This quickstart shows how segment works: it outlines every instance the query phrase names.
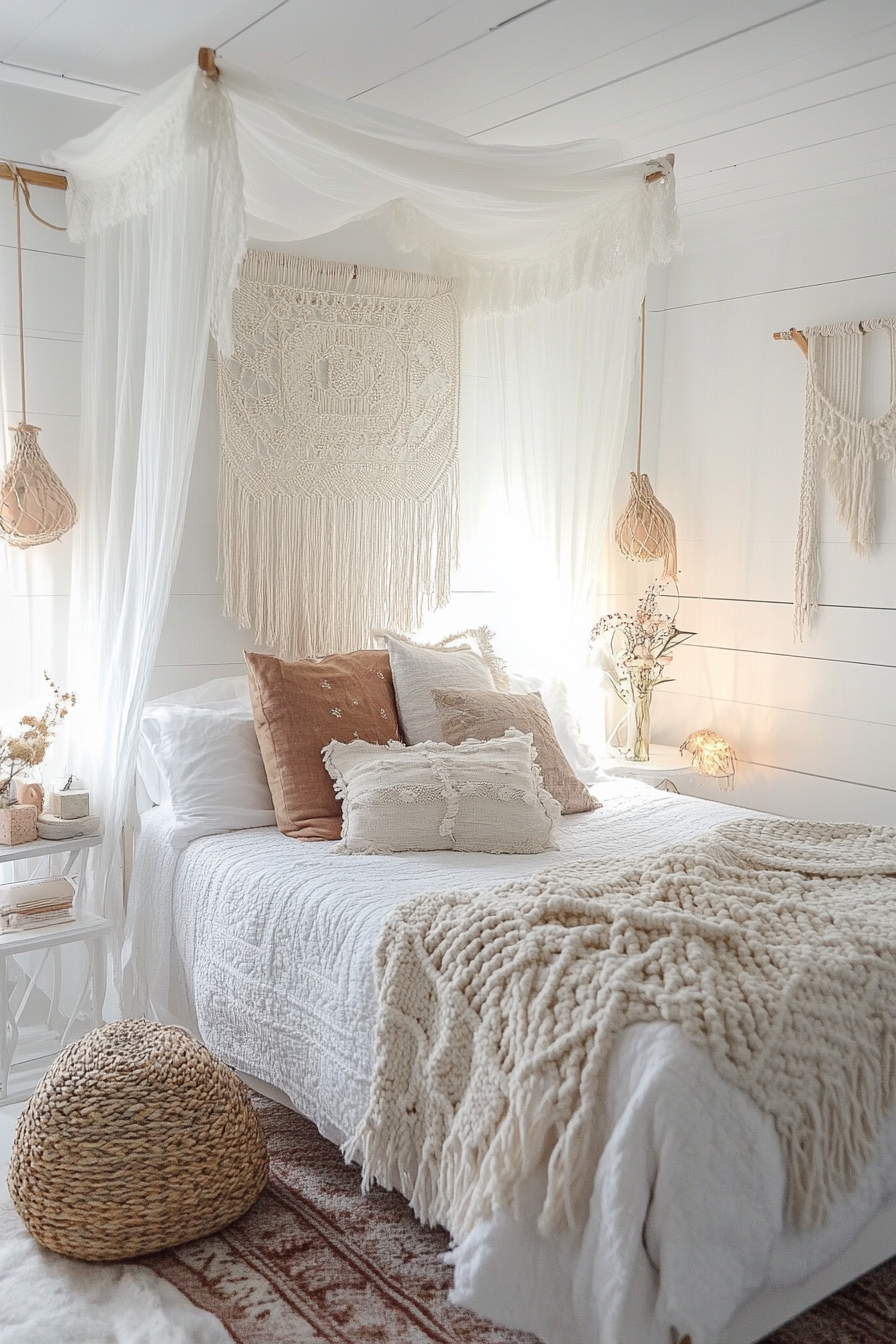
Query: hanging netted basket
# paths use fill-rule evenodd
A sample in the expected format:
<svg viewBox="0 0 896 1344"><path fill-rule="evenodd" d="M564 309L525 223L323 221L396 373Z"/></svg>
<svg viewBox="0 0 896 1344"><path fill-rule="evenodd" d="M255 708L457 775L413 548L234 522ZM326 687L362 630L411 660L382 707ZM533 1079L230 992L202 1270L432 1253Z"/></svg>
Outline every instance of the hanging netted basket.
<svg viewBox="0 0 896 1344"><path fill-rule="evenodd" d="M11 459L0 479L0 532L8 543L22 549L55 541L65 534L77 520L77 509L74 501L42 453L37 439L38 427L21 423L12 431L14 447Z"/></svg>
<svg viewBox="0 0 896 1344"><path fill-rule="evenodd" d="M24 302L22 258L21 200L23 196L28 209L35 219L53 229L59 228L37 214L31 205L27 183L16 165L8 163L16 214L16 241L21 404L21 422L12 430L13 448L11 459L0 479L0 536L13 546L23 549L55 541L65 534L77 520L77 509L74 501L42 453L37 438L40 428L27 423L26 396Z"/></svg>
<svg viewBox="0 0 896 1344"><path fill-rule="evenodd" d="M677 549L675 524L672 515L657 499L646 473L630 472L631 484L629 500L617 523L615 537L617 549L628 560L643 562L662 560L664 565L662 579L673 579L677 578Z"/></svg>
<svg viewBox="0 0 896 1344"><path fill-rule="evenodd" d="M647 475L641 472L641 456L643 435L646 316L646 298L641 304L641 331L637 469L630 473L631 481L629 500L616 525L615 541L618 551L628 560L639 562L663 561L662 580L677 580L678 573L675 523L671 514L656 498Z"/></svg>

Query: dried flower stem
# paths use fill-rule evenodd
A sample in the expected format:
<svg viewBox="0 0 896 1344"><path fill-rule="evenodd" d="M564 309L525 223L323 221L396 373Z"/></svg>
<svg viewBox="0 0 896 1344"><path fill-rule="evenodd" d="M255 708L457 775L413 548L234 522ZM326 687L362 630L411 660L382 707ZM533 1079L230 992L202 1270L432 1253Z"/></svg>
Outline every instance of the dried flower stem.
<svg viewBox="0 0 896 1344"><path fill-rule="evenodd" d="M20 773L42 763L59 724L76 702L76 696L70 692L62 692L45 671L43 676L51 688L52 698L40 718L30 715L22 715L17 730L5 737L0 730L0 806L9 802L11 781Z"/></svg>

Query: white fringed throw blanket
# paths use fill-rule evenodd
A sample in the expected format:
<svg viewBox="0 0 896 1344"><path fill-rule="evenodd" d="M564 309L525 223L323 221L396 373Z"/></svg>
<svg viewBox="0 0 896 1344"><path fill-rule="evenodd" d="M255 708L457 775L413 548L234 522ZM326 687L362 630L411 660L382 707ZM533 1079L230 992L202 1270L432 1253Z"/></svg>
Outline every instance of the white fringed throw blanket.
<svg viewBox="0 0 896 1344"><path fill-rule="evenodd" d="M458 318L451 279L249 250L233 302L234 355L219 362L219 402L222 443L220 543L225 612L253 630L257 639L287 659L349 651L369 645L371 627L417 629L427 607L447 603L457 546Z"/></svg>
<svg viewBox="0 0 896 1344"><path fill-rule="evenodd" d="M896 1087L896 829L790 822L759 818L725 825L696 844L678 846L637 862L577 863L491 890L429 895L396 908L385 929L377 960L380 1007L370 1108L345 1153L363 1162L365 1180L403 1191L422 1221L445 1225L458 1240L491 1214L511 1208L524 1181L547 1158L549 1184L539 1223L543 1231L582 1225L605 1132L601 1091L612 1046L626 1025L662 1019L679 1024L690 1040L708 1051L721 1076L743 1089L776 1123L788 1169L788 1221L800 1229L824 1223L830 1203L852 1189L874 1150Z"/></svg>

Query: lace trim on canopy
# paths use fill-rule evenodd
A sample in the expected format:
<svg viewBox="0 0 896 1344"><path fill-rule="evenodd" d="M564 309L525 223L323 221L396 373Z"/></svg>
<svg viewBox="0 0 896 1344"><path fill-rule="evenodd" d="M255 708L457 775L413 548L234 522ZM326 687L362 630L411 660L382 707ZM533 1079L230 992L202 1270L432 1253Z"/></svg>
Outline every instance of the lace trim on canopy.
<svg viewBox="0 0 896 1344"><path fill-rule="evenodd" d="M540 302L558 301L583 288L600 289L641 265L667 263L682 247L680 223L676 209L674 175L667 159L657 161L665 171L662 178L649 183L642 177L629 182L620 181L620 191L576 219L560 219L541 250L520 253L516 258L496 260L471 255L462 242L402 198L387 206L387 220L394 243L403 251L422 254L435 271L455 277L455 295L463 316L516 312Z"/></svg>
<svg viewBox="0 0 896 1344"><path fill-rule="evenodd" d="M230 306L247 240L243 196L243 182L231 99L220 85L207 79L199 70L190 69L124 109L116 134L110 136L106 127L43 157L47 163L65 170L70 180L67 196L69 237L79 243L121 224L149 214L173 185L182 178L190 160L205 152L210 180L210 220L209 253L212 331L225 354L232 353Z"/></svg>

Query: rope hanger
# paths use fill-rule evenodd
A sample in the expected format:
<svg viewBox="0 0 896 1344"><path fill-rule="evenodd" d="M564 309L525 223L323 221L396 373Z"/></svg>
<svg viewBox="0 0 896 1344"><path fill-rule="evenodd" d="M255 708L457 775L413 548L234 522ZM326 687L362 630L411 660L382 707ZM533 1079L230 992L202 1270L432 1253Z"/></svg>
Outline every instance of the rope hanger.
<svg viewBox="0 0 896 1344"><path fill-rule="evenodd" d="M615 542L617 549L626 559L638 562L663 561L662 579L677 580L678 567L675 523L671 514L655 496L648 475L641 472L645 370L646 330L646 295L641 306L639 409L637 459L637 470L629 474L631 479L629 500L616 525Z"/></svg>
<svg viewBox="0 0 896 1344"><path fill-rule="evenodd" d="M35 220L56 231L65 231L64 227L54 225L37 214L32 205L25 171L8 162L0 176L12 182L16 221L17 281L18 296L21 420L13 431L14 448L11 459L0 480L0 535L11 545L23 549L57 540L69 530L77 519L77 509L74 501L42 453L37 440L38 427L27 424L25 359L23 259L21 208L22 197Z"/></svg>
<svg viewBox="0 0 896 1344"><path fill-rule="evenodd" d="M20 196L24 196L28 211L38 222L56 231L66 231L64 226L57 226L39 216L31 204L29 188L22 171L15 164L8 162L3 166L8 170L2 176L11 178L13 185L13 199L16 211L17 284L18 298L20 370L21 410L23 423L27 420L26 408L23 294L23 273Z"/></svg>

